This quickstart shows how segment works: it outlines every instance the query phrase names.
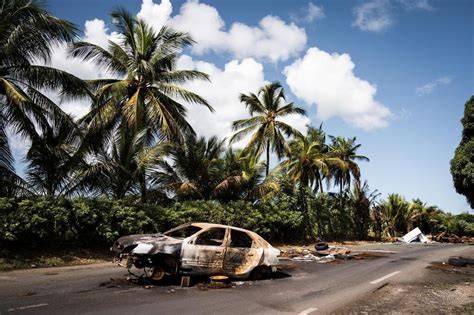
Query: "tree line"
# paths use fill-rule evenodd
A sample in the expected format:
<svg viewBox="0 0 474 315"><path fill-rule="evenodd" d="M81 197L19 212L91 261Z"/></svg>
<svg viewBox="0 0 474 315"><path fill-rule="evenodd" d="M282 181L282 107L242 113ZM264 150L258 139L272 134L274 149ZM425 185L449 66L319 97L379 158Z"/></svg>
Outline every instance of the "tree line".
<svg viewBox="0 0 474 315"><path fill-rule="evenodd" d="M287 210L300 213L305 237L346 238L361 238L399 235L413 226L423 224L430 230L436 229L451 216L418 200L407 202L399 195L390 195L386 200L378 201L379 193L369 190L367 182L362 182L358 163L370 160L358 152L361 147L355 138L327 136L322 127L309 126L304 134L285 122L284 117L290 115L306 115L304 109L287 100L283 87L277 82L266 84L257 91L240 95L240 102L248 109L249 117L232 123L234 134L228 140L215 137L206 138L196 135L186 116L188 105L201 106L202 110L213 111L213 107L202 97L184 87L186 82L211 79L201 71L177 69L176 64L181 52L195 43L189 35L164 26L158 31L123 9L114 10L110 16L120 38L104 47L78 40L78 29L71 23L53 16L38 1L16 0L3 0L0 10L0 22L3 31L0 35L0 197L28 199L37 196L57 198L106 196L115 199L127 199L134 203L167 205L198 200L224 204L241 201L253 204L286 205ZM70 73L43 64L50 62L53 49L57 44L67 44L70 57L93 63L107 70L110 77L83 81ZM7 130L14 132L30 142L25 158L26 163L25 176L21 177L15 171ZM76 121L46 94L53 90L64 100L87 99L90 103L90 111ZM460 223L472 229L472 217ZM275 167L270 169L271 153L276 155ZM244 143L241 149L234 149L236 142Z"/></svg>

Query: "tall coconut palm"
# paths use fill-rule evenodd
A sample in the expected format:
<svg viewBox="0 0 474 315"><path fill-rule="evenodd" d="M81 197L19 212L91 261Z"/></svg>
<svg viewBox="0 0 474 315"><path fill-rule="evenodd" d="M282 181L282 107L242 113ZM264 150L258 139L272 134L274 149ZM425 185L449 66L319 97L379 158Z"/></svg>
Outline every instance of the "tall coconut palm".
<svg viewBox="0 0 474 315"><path fill-rule="evenodd" d="M423 233L430 234L432 232L431 228L435 223L440 211L436 206L427 206L427 204L419 199L414 199L410 204L408 214L408 231L415 227L419 227Z"/></svg>
<svg viewBox="0 0 474 315"><path fill-rule="evenodd" d="M351 195L351 200L350 200L353 211L354 228L358 239L362 240L367 238L367 233L369 226L370 221L371 209L375 204L375 200L380 196L380 193L376 190L371 191L366 180L362 185L360 181L354 180L354 185Z"/></svg>
<svg viewBox="0 0 474 315"><path fill-rule="evenodd" d="M207 200L212 198L214 189L221 180L222 177L220 165L220 157L224 150L224 140L220 140L216 137L212 137L208 139L202 137L198 138L192 134L188 134L183 145L176 143L171 143L166 147L167 158L161 160L157 165L156 169L151 176L151 182L157 187L159 187L170 195L179 200L196 199L203 199Z"/></svg>
<svg viewBox="0 0 474 315"><path fill-rule="evenodd" d="M284 160L280 165L282 169L287 171L288 176L299 186L299 197L303 212L309 219L308 206L306 198L306 190L311 187L315 190L322 189L322 179L326 176L330 176L330 170L337 166L341 167L342 161L336 156L326 150L325 144L321 142L321 134L319 129L308 127L307 136L299 136L288 144L291 150L288 159Z"/></svg>
<svg viewBox="0 0 474 315"><path fill-rule="evenodd" d="M26 137L33 137L36 133L35 125L46 127L50 119L62 119L67 118L58 106L42 93L41 89L52 90L59 89L61 93L68 94L64 91L83 89L85 85L81 80L63 71L47 66L34 64L40 61L46 63L51 60L52 48L59 44L72 41L75 37L77 31L73 24L55 17L45 10L40 1L33 0L0 0L0 109L2 138L5 139L5 131L8 127ZM6 149L7 142L3 140L0 160L4 162L11 161L11 157Z"/></svg>
<svg viewBox="0 0 474 315"><path fill-rule="evenodd" d="M401 196L397 194L389 194L388 198L384 200L379 203L380 212L384 228L383 232L389 237L393 237L400 234L405 233L407 229L407 221L409 210L409 203Z"/></svg>
<svg viewBox="0 0 474 315"><path fill-rule="evenodd" d="M245 136L253 132L250 141L246 146L245 151L255 150L256 154L261 154L266 148L266 175L269 175L270 157L271 150L276 153L280 160L284 154L289 154L290 149L286 141L285 136L301 136L300 132L280 119L288 115L295 114L306 115L305 110L290 103L284 104L286 99L284 91L280 83L275 82L264 86L256 94L252 93L248 94L241 94L240 101L245 104L250 113L250 118L234 121L232 125L233 130L237 132L231 137L230 142L235 142L240 140Z"/></svg>
<svg viewBox="0 0 474 315"><path fill-rule="evenodd" d="M246 154L241 150L234 151L232 148L229 148L221 162L222 175L222 179L213 190L213 194L218 200L226 201L243 199L248 200L256 200L267 197L280 190L276 181L264 176L266 165L260 160L260 156L252 153Z"/></svg>
<svg viewBox="0 0 474 315"><path fill-rule="evenodd" d="M344 207L344 199L343 189L345 186L350 187L351 177L357 182L360 180L360 169L357 162L362 161L371 161L366 156L358 155L357 152L361 145L356 143L356 137L351 138L337 137L330 136L331 142L329 150L343 162L343 163L335 167L331 170L332 176L334 179L334 184L339 186L340 206L340 210L343 211Z"/></svg>
<svg viewBox="0 0 474 315"><path fill-rule="evenodd" d="M351 138L337 137L330 136L331 141L330 148L331 152L336 156L341 159L344 163L344 167L334 169L334 176L335 184L341 187L345 186L349 186L351 181L351 176L355 181L359 181L360 177L360 170L359 166L356 162L363 161L369 162L370 161L367 157L362 155L358 155L357 152L361 145L356 143L356 137Z"/></svg>
<svg viewBox="0 0 474 315"><path fill-rule="evenodd" d="M134 18L130 13L123 9L119 9L111 14L113 23L120 34L118 42L109 41L108 47L104 48L94 44L85 42L79 42L74 44L70 51L72 56L95 62L98 66L104 66L112 78L88 81L90 89L95 92L95 98L90 112L82 120L97 136L104 135L104 131L111 131L119 124L138 131L146 128L147 136L144 140L157 139L164 139L176 141L183 141L185 133L192 132L192 128L186 120L186 108L181 101L203 105L212 111L211 106L200 96L183 88L182 84L195 79L202 79L207 80L208 76L202 72L190 70L176 70L176 63L180 52L186 47L195 43L187 33L178 32L164 26L157 32L142 20Z"/></svg>

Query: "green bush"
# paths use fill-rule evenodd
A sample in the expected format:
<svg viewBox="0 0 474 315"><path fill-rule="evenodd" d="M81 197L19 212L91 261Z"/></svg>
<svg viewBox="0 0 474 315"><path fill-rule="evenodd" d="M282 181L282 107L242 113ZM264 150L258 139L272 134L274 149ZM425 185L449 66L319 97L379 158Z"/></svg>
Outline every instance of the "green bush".
<svg viewBox="0 0 474 315"><path fill-rule="evenodd" d="M253 230L269 240L286 241L293 241L303 238L301 234L302 217L300 212L291 210L289 204L284 202L277 204L268 203L254 204L244 201L239 201L222 204L216 201L191 201L179 202L167 207L161 207L157 205L140 203L134 200L112 200L104 198L51 199L43 198L18 200L10 198L0 198L0 247L11 248L18 246L25 248L32 248L41 246L56 247L70 244L93 247L98 246L109 246L117 238L122 235L158 232L163 232L178 225L193 221L197 221L226 224Z"/></svg>

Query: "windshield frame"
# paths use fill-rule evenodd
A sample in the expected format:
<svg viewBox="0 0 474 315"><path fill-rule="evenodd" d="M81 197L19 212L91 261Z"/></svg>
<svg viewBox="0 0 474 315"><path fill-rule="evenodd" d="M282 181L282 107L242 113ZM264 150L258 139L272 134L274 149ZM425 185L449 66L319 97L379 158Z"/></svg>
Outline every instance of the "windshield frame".
<svg viewBox="0 0 474 315"><path fill-rule="evenodd" d="M163 233L163 235L174 238L179 239L184 239L192 236L202 231L203 229L202 227L191 224L184 224L186 225L181 225L167 231ZM185 237L180 237L173 236L169 235L177 231L189 228L191 227L197 229L192 234L188 235Z"/></svg>

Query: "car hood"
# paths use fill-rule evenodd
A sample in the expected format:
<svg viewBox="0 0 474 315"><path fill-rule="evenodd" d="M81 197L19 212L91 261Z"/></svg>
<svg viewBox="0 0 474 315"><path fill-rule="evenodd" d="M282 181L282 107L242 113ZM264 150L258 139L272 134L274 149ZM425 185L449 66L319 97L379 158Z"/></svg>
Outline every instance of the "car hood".
<svg viewBox="0 0 474 315"><path fill-rule="evenodd" d="M157 234L144 234L124 236L115 241L111 249L115 254L124 254L126 253L143 255L150 254L157 254L159 253L175 255L179 256L183 240L170 237L159 233Z"/></svg>

